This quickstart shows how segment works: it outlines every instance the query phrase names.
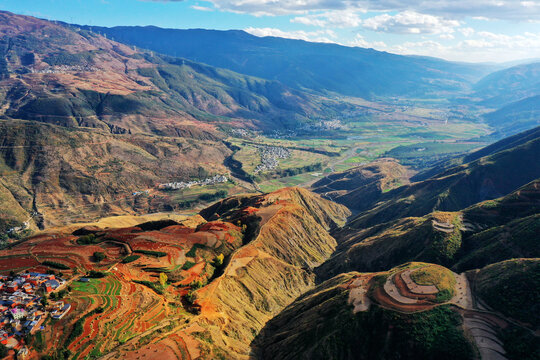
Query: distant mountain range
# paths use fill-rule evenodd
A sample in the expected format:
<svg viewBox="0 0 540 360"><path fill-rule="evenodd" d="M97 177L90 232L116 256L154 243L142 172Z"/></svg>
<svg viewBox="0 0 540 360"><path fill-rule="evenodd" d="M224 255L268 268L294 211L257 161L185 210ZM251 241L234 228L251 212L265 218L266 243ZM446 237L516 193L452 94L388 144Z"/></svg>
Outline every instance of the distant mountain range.
<svg viewBox="0 0 540 360"><path fill-rule="evenodd" d="M195 29L191 30L165 29L153 26L139 27L97 27L81 26L81 28L103 34L118 41L172 56L185 58L245 74L278 81L292 88L309 90L324 93L333 92L345 95L372 98L380 96L423 97L438 97L452 93L468 91L472 84L495 68L491 66L450 62L435 58L397 55L358 47L347 47L334 44L317 43L273 37L257 37L242 31L222 31Z"/></svg>
<svg viewBox="0 0 540 360"><path fill-rule="evenodd" d="M245 74L277 81L295 89L325 94L329 93L373 99L389 97L410 98L471 98L477 104L493 109L540 94L540 63L531 61L496 71L501 65L456 63L428 57L396 55L369 49L272 37L257 37L240 30L221 31L198 29L183 30L179 29L166 29L153 26L139 27L97 27L81 26L81 28L97 32L124 43L176 57L180 57ZM501 138L533 127L535 123L526 112L508 114L504 111L488 117L488 124L496 130L496 137Z"/></svg>
<svg viewBox="0 0 540 360"><path fill-rule="evenodd" d="M279 82L252 77L194 62L151 53L147 51L136 51L127 46L82 29L77 29L30 17L0 11L0 85L4 91L0 94L1 114L7 117L42 121L65 126L82 126L108 129L115 133L147 133L208 138L217 135L216 130L241 124L252 128L273 129L296 125L314 118L323 118L331 112L331 108L309 94L288 88Z"/></svg>
<svg viewBox="0 0 540 360"><path fill-rule="evenodd" d="M540 95L536 95L506 105L495 111L485 115L486 122L491 126L497 130L498 134L503 135L501 136L509 135L532 128L532 127L540 125Z"/></svg>
<svg viewBox="0 0 540 360"><path fill-rule="evenodd" d="M488 106L498 108L507 104L540 94L540 62L534 62L532 63L522 64L498 71L488 75L474 85L474 96L482 99L482 103Z"/></svg>

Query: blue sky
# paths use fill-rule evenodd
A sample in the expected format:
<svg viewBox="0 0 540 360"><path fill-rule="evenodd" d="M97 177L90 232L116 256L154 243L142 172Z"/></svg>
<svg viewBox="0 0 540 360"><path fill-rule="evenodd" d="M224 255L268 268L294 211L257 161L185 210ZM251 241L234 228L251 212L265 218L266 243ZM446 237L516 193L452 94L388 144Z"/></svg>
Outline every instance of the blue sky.
<svg viewBox="0 0 540 360"><path fill-rule="evenodd" d="M81 24L105 26L126 25L154 25L162 27L180 28L242 29L258 36L277 36L327 42L333 42L349 46L369 47L394 53L428 55L459 61L484 62L500 62L540 57L540 0L208 0L12 0L0 0L0 9L38 17Z"/></svg>

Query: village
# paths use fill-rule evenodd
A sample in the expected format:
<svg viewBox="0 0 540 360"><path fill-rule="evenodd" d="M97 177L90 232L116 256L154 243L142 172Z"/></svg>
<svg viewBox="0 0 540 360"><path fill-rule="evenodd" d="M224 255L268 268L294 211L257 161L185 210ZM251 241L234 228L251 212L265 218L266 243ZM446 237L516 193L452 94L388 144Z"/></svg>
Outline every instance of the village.
<svg viewBox="0 0 540 360"><path fill-rule="evenodd" d="M74 72L94 72L98 69L89 65L58 65L56 66L49 67L42 69L36 69L33 67L29 68L31 73L40 74L64 74Z"/></svg>
<svg viewBox="0 0 540 360"><path fill-rule="evenodd" d="M174 182L159 184L158 187L161 190L179 190L193 187L194 186L203 186L214 185L220 183L224 183L228 181L227 176L223 175L215 175L215 176L203 179L204 180L198 180L186 182Z"/></svg>
<svg viewBox="0 0 540 360"><path fill-rule="evenodd" d="M264 146L260 146L259 150L261 157L261 164L257 165L254 171L255 174L265 171L272 170L278 167L279 163L279 159L286 159L291 157L291 152L289 149L282 147Z"/></svg>
<svg viewBox="0 0 540 360"><path fill-rule="evenodd" d="M43 325L47 317L58 320L63 318L71 309L71 305L62 301L48 301L48 294L51 298L58 298L56 293L66 287L66 281L51 274L46 274L31 272L16 274L0 275L0 343L7 348L15 350L19 358L23 359L30 353L28 348L22 339L28 335L32 335L43 329Z"/></svg>

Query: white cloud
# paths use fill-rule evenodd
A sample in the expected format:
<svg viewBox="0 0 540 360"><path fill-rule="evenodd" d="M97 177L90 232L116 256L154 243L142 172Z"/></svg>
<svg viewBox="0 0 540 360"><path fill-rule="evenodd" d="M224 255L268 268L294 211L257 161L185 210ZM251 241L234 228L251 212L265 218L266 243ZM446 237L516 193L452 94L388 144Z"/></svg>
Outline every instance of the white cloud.
<svg viewBox="0 0 540 360"><path fill-rule="evenodd" d="M291 22L296 23L300 23L306 25L311 25L321 27L333 27L338 28L357 27L361 24L362 20L360 16L357 12L349 11L330 11L327 12L296 17L291 20Z"/></svg>
<svg viewBox="0 0 540 360"><path fill-rule="evenodd" d="M458 61L491 62L495 61L502 62L520 59L540 57L540 34L526 33L519 35L512 36L488 32L478 32L473 38L469 38L454 44L444 45L434 41L408 42L394 46L388 48L388 52L411 55L409 54L432 56L444 58L449 60Z"/></svg>
<svg viewBox="0 0 540 360"><path fill-rule="evenodd" d="M347 44L349 46L367 48L371 48L379 50L383 50L387 48L387 46L384 42L380 41L371 42L366 40L365 39L362 35L358 34L357 34L354 39Z"/></svg>
<svg viewBox="0 0 540 360"><path fill-rule="evenodd" d="M210 12L215 10L214 9L209 7L200 6L196 5L192 5L191 8L195 10L202 11Z"/></svg>
<svg viewBox="0 0 540 360"><path fill-rule="evenodd" d="M439 38L446 40L452 40L456 38L451 34L442 34L438 36L440 37Z"/></svg>
<svg viewBox="0 0 540 360"><path fill-rule="evenodd" d="M457 30L466 37L468 37L474 34L475 32L475 30L473 28L469 27L463 27L465 28L461 28Z"/></svg>
<svg viewBox="0 0 540 360"><path fill-rule="evenodd" d="M403 34L449 34L454 32L454 28L460 25L459 21L453 20L448 20L435 16L417 13L412 11L406 11L395 15L383 14L365 20L363 24L364 27L371 30L383 32Z"/></svg>
<svg viewBox="0 0 540 360"><path fill-rule="evenodd" d="M284 31L280 29L274 28L256 28L250 27L243 30L255 36L262 37L270 36L283 38L303 40L313 42L332 43L336 43L335 38L337 37L335 33L331 30L305 31Z"/></svg>
<svg viewBox="0 0 540 360"><path fill-rule="evenodd" d="M537 0L422 0L208 0L218 8L222 10L260 15L275 15L296 14L300 15L316 11L329 11L333 10L348 11L368 10L373 11L395 11L402 12L407 11L458 19L466 17L473 17L491 19L503 19L527 22L533 20L540 20L540 6Z"/></svg>
<svg viewBox="0 0 540 360"><path fill-rule="evenodd" d="M422 55L437 56L437 53L442 51L447 48L438 42L431 40L425 40L427 41L413 42L406 42L402 44L392 47L389 51L401 54L411 55L413 54Z"/></svg>

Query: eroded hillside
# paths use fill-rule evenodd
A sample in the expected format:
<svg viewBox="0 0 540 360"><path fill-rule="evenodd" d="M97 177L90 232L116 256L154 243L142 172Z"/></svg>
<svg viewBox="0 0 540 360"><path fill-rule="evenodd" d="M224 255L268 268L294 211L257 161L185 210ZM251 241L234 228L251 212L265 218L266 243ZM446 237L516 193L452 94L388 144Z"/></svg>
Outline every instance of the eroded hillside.
<svg viewBox="0 0 540 360"><path fill-rule="evenodd" d="M350 212L342 206L323 199L303 189L291 188L260 196L241 196L225 200L202 212L207 219L197 216L191 218L155 220L128 227L110 228L99 223L89 226L59 228L31 238L4 252L10 256L3 269L45 271L52 264L62 268L57 275L72 280L72 291L63 299L73 303L74 310L64 319L56 324L53 331L46 330L47 338L63 345L56 348L47 348L46 352L52 353L68 350L77 357L100 354L108 358L136 358L142 354L149 358L165 355L153 353L156 348L166 348L166 354L180 358L247 358L250 351L249 343L266 323L297 297L315 285L315 276L311 269L325 261L335 249L337 243L329 234L330 229L342 225ZM89 285L78 281L82 274L93 278ZM83 332L74 331L76 321L81 318ZM104 259L97 261L95 253L103 253ZM88 331L93 333L93 345L89 342ZM160 282L161 274L166 274L166 283Z"/></svg>
<svg viewBox="0 0 540 360"><path fill-rule="evenodd" d="M147 51L141 51L80 28L60 25L44 20L3 12L0 13L1 53L0 97L2 114L12 118L43 121L66 126L79 126L101 128L116 133L150 133L173 136L180 136L192 133L201 136L206 132L215 133L218 127L224 124L228 126L269 127L283 126L286 122L295 123L323 110L312 97L298 91L290 90L279 83L246 76L189 61L166 57Z"/></svg>
<svg viewBox="0 0 540 360"><path fill-rule="evenodd" d="M0 120L0 135L3 144L0 148L0 180L3 196L13 214L4 212L0 216L0 226L3 231L27 221L34 228L81 222L109 215L120 214L139 214L151 212L174 210L174 205L162 194L156 194L156 185L171 179L183 179L198 176L200 171L212 174L224 174L227 170L223 165L223 160L230 152L226 146L214 140L193 140L182 138L160 138L142 135L132 136L111 134L105 131L69 130L63 127L32 122ZM213 160L200 164L195 161L202 157Z"/></svg>
<svg viewBox="0 0 540 360"><path fill-rule="evenodd" d="M365 165L359 166L346 171L332 174L314 183L311 188L315 192L321 194L325 197L354 209L359 210L364 209L374 202L380 197L382 193L409 183L408 170L393 159L388 159L382 158Z"/></svg>

